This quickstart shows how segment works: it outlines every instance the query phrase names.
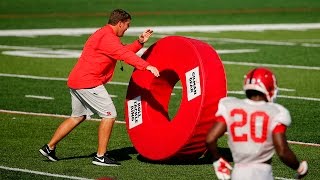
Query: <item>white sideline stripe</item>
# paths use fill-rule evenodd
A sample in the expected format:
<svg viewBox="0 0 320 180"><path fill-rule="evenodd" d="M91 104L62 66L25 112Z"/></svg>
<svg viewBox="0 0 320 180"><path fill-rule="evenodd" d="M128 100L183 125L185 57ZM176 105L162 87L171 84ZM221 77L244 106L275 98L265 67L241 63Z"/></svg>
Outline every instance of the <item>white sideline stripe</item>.
<svg viewBox="0 0 320 180"><path fill-rule="evenodd" d="M29 95L25 95L26 98L32 98L39 99L50 100L54 100L54 98L53 97L43 96Z"/></svg>
<svg viewBox="0 0 320 180"><path fill-rule="evenodd" d="M316 44L306 43L302 43L302 46L307 47L320 47L320 44Z"/></svg>
<svg viewBox="0 0 320 180"><path fill-rule="evenodd" d="M306 43L287 42L280 41L262 40L256 40L240 39L222 38L213 38L207 37L189 36L185 36L187 37L204 41L222 42L225 43L232 43L251 44L257 44L268 45L287 46L294 46L313 47L320 47L320 44ZM156 34L152 37L163 38L169 35L158 35ZM310 40L306 40L304 41L308 41Z"/></svg>
<svg viewBox="0 0 320 180"><path fill-rule="evenodd" d="M320 67L303 66L291 65L272 64L257 63L245 62L239 62L227 61L223 61L223 64L235 65L250 66L259 66L272 67L281 68L296 69L313 70L320 70Z"/></svg>
<svg viewBox="0 0 320 180"><path fill-rule="evenodd" d="M128 29L127 33L140 33L148 29L153 29L154 32L161 33L189 32L212 32L235 31L254 31L277 30L289 30L287 31L297 30L320 29L320 23L296 23L298 24L291 23L286 24L253 24L231 25L216 25L182 26L162 26L136 27L132 27ZM63 28L41 29L20 29L4 30L0 30L0 36L20 36L31 37L37 36L60 35L77 36L79 35L90 34L100 28Z"/></svg>
<svg viewBox="0 0 320 180"><path fill-rule="evenodd" d="M188 37L205 41L223 42L233 43L250 44L256 44L269 45L286 46L292 46L299 45L298 43L290 42L273 41L267 40L254 40L240 39L222 38L218 38L200 37L188 36ZM314 44L309 44L310 46L308 47L310 47ZM317 47L316 45L313 47Z"/></svg>
<svg viewBox="0 0 320 180"><path fill-rule="evenodd" d="M297 91L295 89L281 88L278 87L279 90L282 91L287 91L292 92Z"/></svg>
<svg viewBox="0 0 320 180"><path fill-rule="evenodd" d="M245 93L242 91L227 91L227 94L239 94L243 95Z"/></svg>
<svg viewBox="0 0 320 180"><path fill-rule="evenodd" d="M277 95L277 97L291 99L296 99L305 100L316 101L320 101L320 98L303 97L291 96L281 95ZM227 91L228 94L244 94L244 92L242 91Z"/></svg>
<svg viewBox="0 0 320 180"><path fill-rule="evenodd" d="M291 96L281 95L277 95L277 97L291 99L298 99L303 100L316 101L320 101L320 98L316 98L306 97L301 97Z"/></svg>
<svg viewBox="0 0 320 180"><path fill-rule="evenodd" d="M0 48L3 49L7 49L22 50L48 50L52 48L46 48L32 47L18 46L1 45L0 44Z"/></svg>
<svg viewBox="0 0 320 180"><path fill-rule="evenodd" d="M63 78L51 77L45 77L29 75L24 75L14 74L10 74L0 73L0 78L1 76L4 77L8 77L23 78L28 79L45 80L50 80L63 81L67 81L67 78ZM108 82L108 84L123 85L128 85L128 83L122 82Z"/></svg>
<svg viewBox="0 0 320 180"><path fill-rule="evenodd" d="M9 74L8 74L0 73L0 78L1 76L5 77L9 77L24 78L30 79L45 80L52 80L65 81L68 79L66 78L60 78L48 77L44 77L28 75ZM320 98L305 97L293 96L278 95L277 97L292 99L306 100L315 101L320 101ZM120 82L116 82L110 81L112 82L108 82L108 84L121 85L129 86L127 85L130 83ZM243 94L243 92L241 91L228 91L228 93L233 94ZM176 86L173 88L178 89L182 89L182 87L180 86Z"/></svg>
<svg viewBox="0 0 320 180"><path fill-rule="evenodd" d="M64 118L68 118L71 116L65 115L54 114L40 113L28 112L18 111L8 110L0 109L0 113L18 114L25 115L41 116L46 117L51 117ZM100 121L100 119L92 118L91 119L87 119L87 120L94 121ZM114 122L121 124L125 124L125 122L123 121L117 121L117 120Z"/></svg>
<svg viewBox="0 0 320 180"><path fill-rule="evenodd" d="M313 146L320 147L320 144L311 143L307 143L296 141L292 141L288 140L287 142L291 144L302 145L309 146Z"/></svg>
<svg viewBox="0 0 320 180"><path fill-rule="evenodd" d="M222 50L217 50L217 53L220 54L232 54L237 53L235 54L242 53L251 53L260 51L257 49L237 49L231 50L226 49Z"/></svg>
<svg viewBox="0 0 320 180"><path fill-rule="evenodd" d="M183 26L165 26L143 27L137 27L129 28L128 31L130 33L140 33L144 31L145 29L149 28L154 30L154 32L161 33L187 32L213 32L234 31L255 31L276 30L290 30L288 31L297 30L318 29L320 29L320 23L289 23L287 24L253 24L231 25L205 25Z"/></svg>
<svg viewBox="0 0 320 180"><path fill-rule="evenodd" d="M52 114L38 113L30 112L16 111L0 109L0 113L16 114L25 115L43 116L47 117L51 117L66 118L70 117L71 116L64 115ZM294 144L300 145L313 146L320 147L320 144L312 143L308 143L296 141L292 141L288 140L289 143ZM121 124L125 124L125 122L123 121L114 121L117 123ZM91 119L89 120L96 121L101 121L98 119ZM224 134L229 134L227 133L226 133Z"/></svg>
<svg viewBox="0 0 320 180"><path fill-rule="evenodd" d="M90 179L81 177L71 176L56 174L49 173L45 172L35 171L26 169L14 168L2 166L0 166L1 169L13 171L19 172L23 172L28 173L41 175L46 176L55 177L71 179L80 180L92 180L94 179Z"/></svg>
<svg viewBox="0 0 320 180"><path fill-rule="evenodd" d="M49 77L43 77L39 76L27 75L11 74L0 73L0 76L5 77L11 77L22 78L29 79L44 80L50 80L63 81L67 81L67 78L63 78Z"/></svg>
<svg viewBox="0 0 320 180"><path fill-rule="evenodd" d="M292 92L297 91L295 89L291 89L283 88L278 87L279 90L282 91ZM228 93L235 94L244 94L243 90L239 91L228 91Z"/></svg>
<svg viewBox="0 0 320 180"><path fill-rule="evenodd" d="M275 177L275 179L284 180L297 180L295 179L285 178L281 177Z"/></svg>
<svg viewBox="0 0 320 180"><path fill-rule="evenodd" d="M241 43L251 44L255 44L272 45L276 45L281 46L279 45L286 46L290 46L299 45L296 43L288 42L274 41L258 40L254 40L238 39L222 38L218 38L214 39L210 39L213 40L224 42ZM208 40L210 40L209 38Z"/></svg>

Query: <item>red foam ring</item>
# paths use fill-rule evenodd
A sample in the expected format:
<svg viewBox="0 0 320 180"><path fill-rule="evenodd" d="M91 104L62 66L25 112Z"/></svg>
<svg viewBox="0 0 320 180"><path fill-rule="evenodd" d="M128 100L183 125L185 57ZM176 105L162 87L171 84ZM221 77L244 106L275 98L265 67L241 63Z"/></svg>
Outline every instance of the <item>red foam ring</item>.
<svg viewBox="0 0 320 180"><path fill-rule="evenodd" d="M141 155L151 160L166 160L175 157L186 159L200 157L206 149L205 144L206 134L213 124L213 118L216 111L219 99L226 96L226 80L223 66L219 57L211 46L198 40L177 36L170 36L159 40L147 50L143 56L147 61L158 68L161 75L157 78L153 76L147 71L134 70L128 88L125 106L125 117L127 124L127 129L131 140L134 146ZM201 95L189 101L187 97L187 90L186 73L196 67L199 68ZM172 90L174 86L180 79L182 87L182 97L180 106L174 118L170 120L168 114L168 106ZM139 96L141 97L141 101L142 123L132 128L129 128L129 106L127 102Z"/></svg>

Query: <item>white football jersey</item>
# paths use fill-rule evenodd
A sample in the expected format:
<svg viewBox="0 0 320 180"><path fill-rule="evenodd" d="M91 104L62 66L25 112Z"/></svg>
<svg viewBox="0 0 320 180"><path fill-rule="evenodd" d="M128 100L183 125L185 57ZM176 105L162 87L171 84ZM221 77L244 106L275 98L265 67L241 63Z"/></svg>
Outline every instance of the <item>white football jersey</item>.
<svg viewBox="0 0 320 180"><path fill-rule="evenodd" d="M291 118L287 109L280 105L272 102L257 101L253 101L249 99L240 99L232 97L226 97L221 99L218 106L218 111L216 112L216 116L223 116L227 124L228 138L228 144L232 153L233 159L235 163L261 163L270 159L274 153L274 147L272 137L272 132L278 124L282 124L286 126L289 126L291 122Z"/></svg>

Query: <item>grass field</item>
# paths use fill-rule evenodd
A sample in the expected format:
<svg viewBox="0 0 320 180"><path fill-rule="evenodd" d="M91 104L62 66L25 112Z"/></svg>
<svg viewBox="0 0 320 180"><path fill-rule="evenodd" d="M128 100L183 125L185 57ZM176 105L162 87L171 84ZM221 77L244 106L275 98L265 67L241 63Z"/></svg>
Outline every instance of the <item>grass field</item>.
<svg viewBox="0 0 320 180"><path fill-rule="evenodd" d="M0 153L0 179L97 179L103 177L110 177L116 179L215 179L210 160L203 159L190 163L178 162L171 164L148 162L138 154L130 141L124 123L124 103L128 86L119 84L129 82L133 68L125 64L123 73L118 66L111 84L107 85L108 92L114 96L113 100L117 109L119 122L115 125L109 148L110 153L123 164L119 167L98 167L91 164L91 156L96 150L98 121L85 121L58 145L57 154L61 161L52 163L42 158L37 150L48 141L57 127L70 113L70 95L65 81L77 58L75 57L31 57L37 55L49 55L62 49L69 54L79 53L89 34L63 36L58 35L25 37L22 33L15 36L5 35L5 30L20 29L78 28L97 28L105 24L107 13L114 8L124 8L133 14L132 29L138 26L183 26L192 25L202 28L198 25L271 24L283 24L320 23L320 1L316 0L271 0L264 2L254 0L234 1L236 0L218 1L201 0L197 1L149 1L145 0L133 1L104 1L100 0L86 1L81 0L37 1L5 0L0 3ZM320 103L320 28L297 30L238 31L204 32L172 32L167 34L156 32L144 47L148 47L164 36L171 34L191 37L207 42L218 52L223 62L227 76L228 96L245 97L241 93L243 76L248 70L256 66L263 65L272 69L278 78L280 90L277 102L289 108L293 122L287 133L287 137L290 141L290 146L300 159L309 161L310 173L305 179L319 179L320 171L320 135L319 131L320 123L319 107ZM294 171L288 168L275 156L273 163L274 176L278 179L293 179ZM175 96L171 97L169 109L170 117L174 115L179 106L182 89L174 89ZM121 40L126 43L136 39L138 34L129 34ZM227 148L225 136L218 142L222 148ZM17 55L21 52L27 53L28 56Z"/></svg>

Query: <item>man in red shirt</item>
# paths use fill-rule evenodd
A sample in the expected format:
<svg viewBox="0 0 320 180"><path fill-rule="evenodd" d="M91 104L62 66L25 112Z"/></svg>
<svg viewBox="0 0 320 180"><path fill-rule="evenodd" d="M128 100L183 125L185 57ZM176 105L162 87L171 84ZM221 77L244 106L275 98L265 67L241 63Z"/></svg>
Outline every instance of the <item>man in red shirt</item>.
<svg viewBox="0 0 320 180"><path fill-rule="evenodd" d="M52 161L57 161L58 159L55 154L56 145L78 125L86 119L90 119L90 116L96 113L102 118L100 124L98 132L98 146L97 153L91 162L96 165L107 166L117 166L121 164L109 157L107 153L107 147L115 120L117 115L116 110L110 96L104 86L104 84L110 81L114 72L115 67L118 60L122 60L140 70L149 70L154 76L158 77L159 73L158 69L142 59L135 54L143 47L143 45L149 38L152 35L153 31L149 29L142 33L137 40L132 43L127 45L123 45L120 40L130 25L131 18L130 14L120 9L116 9L111 14L109 18L108 24L98 30L89 37L83 49L82 53L75 66L70 73L67 84L70 89L72 104L72 113L71 117L67 119L58 127L51 140L40 149L40 153Z"/></svg>

